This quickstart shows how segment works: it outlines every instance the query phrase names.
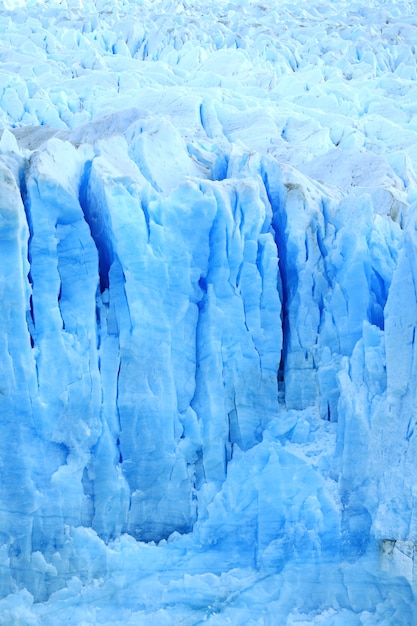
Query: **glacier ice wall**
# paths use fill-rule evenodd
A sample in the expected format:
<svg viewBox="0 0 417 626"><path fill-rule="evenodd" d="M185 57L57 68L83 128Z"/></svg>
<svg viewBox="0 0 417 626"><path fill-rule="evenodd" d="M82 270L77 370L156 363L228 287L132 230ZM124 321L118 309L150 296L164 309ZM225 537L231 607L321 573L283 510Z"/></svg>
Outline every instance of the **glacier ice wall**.
<svg viewBox="0 0 417 626"><path fill-rule="evenodd" d="M394 623L415 623L416 540L415 332L417 323L416 272L415 75L413 10L405 3L358 5L344 18L345 4L304 6L218 2L214 8L201 3L68 2L11 4L1 11L0 108L0 256L1 321L0 454L0 622L53 624L54 616L71 607L71 623L168 623L299 623Z"/></svg>
<svg viewBox="0 0 417 626"><path fill-rule="evenodd" d="M8 333L21 339L16 345L5 345L11 361L24 361L22 371L7 374L19 382L6 393L13 407L19 437L24 437L20 412L27 413L30 445L22 459L8 458L7 464L16 477L11 481L10 508L14 500L16 483L39 495L34 500L21 493L22 506L15 513L26 518L22 538L15 537L13 517L9 517L4 529L16 553L16 567L20 568L31 549L47 554L62 543L65 525L91 527L106 541L127 532L142 540L160 540L175 531L188 532L196 520L200 491L220 488L236 446L245 451L255 445L278 410L277 375L282 345L277 253L272 226L272 212L261 179L230 178L218 182L192 177L162 194L143 176L149 166L141 151L147 143L160 140L153 120L150 134L139 119L126 128L130 143L118 136L77 147L54 137L27 159L16 158L4 176L4 213L13 215L14 204L18 204L13 231L5 220L3 236L11 239L20 288L19 317L11 316ZM178 169L194 166L172 125L167 127L163 139L179 144ZM27 457L41 457L36 469L29 466ZM9 436L10 416L3 426L5 442Z"/></svg>

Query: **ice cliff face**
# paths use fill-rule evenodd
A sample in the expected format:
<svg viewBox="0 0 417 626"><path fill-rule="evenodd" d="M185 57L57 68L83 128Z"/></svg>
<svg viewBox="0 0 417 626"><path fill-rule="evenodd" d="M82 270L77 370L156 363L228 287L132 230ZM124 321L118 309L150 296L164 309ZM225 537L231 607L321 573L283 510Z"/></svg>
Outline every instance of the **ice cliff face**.
<svg viewBox="0 0 417 626"><path fill-rule="evenodd" d="M370 614L374 624L413 624L416 540L416 392L415 333L417 324L414 143L411 62L404 51L387 46L393 26L375 36L376 8L363 27L373 44L363 53L363 33L340 35L337 46L329 33L340 17L330 9L322 32L311 15L286 6L286 23L293 29L285 41L275 12L264 18L262 6L221 5L201 44L195 8L157 10L137 3L132 24L125 2L80 13L74 3L66 11L44 8L40 18L30 12L31 30L20 40L16 30L24 13L2 13L1 24L14 54L3 52L2 115L7 126L0 139L0 466L0 588L4 618L50 620L47 606L72 606L74 625L86 617L76 610L80 596L99 607L86 618L101 625L114 620L103 599L113 594L120 621L153 613L159 625L203 611L205 618L225 608L221 589L227 588L234 611L222 614L237 624L249 623L248 606L267 623L295 623L301 614L328 624ZM316 584L324 578L334 582L318 595ZM295 601L287 589L305 590ZM58 91L51 76L60 76L63 88ZM129 576L139 584L141 591L128 587ZM14 77L13 62L26 71ZM46 603L32 609L30 597ZM28 61L38 54L37 72ZM314 28L302 29L307 16Z"/></svg>
<svg viewBox="0 0 417 626"><path fill-rule="evenodd" d="M14 349L9 345L10 358L25 362L23 371L14 375L20 385L7 393L16 409L16 423L23 409L28 415L28 427L37 430L38 453L50 466L38 468L39 477L32 476L25 457L19 463L43 498L31 513L39 514L39 544L52 540L51 529L43 520L59 514L63 523L91 526L106 540L126 531L138 538L157 541L175 531L190 531L196 519L199 489L212 485L217 490L224 481L235 444L244 451L256 444L278 409L277 378L282 340L277 256L270 205L261 178L232 177L218 182L190 176L188 170L198 170L172 127L165 130L165 141L177 141L178 176L185 182L160 190L156 176L151 182L143 175L154 165L142 155L145 145L160 140L158 131L146 132L140 119L128 124L129 144L119 136L74 148L71 143L52 138L39 153L20 163L22 201L12 170L6 170L3 180L9 195L5 195L6 233L15 246L13 264L21 294L14 306L20 313L18 319L11 315L9 332L22 340ZM62 523L52 531L62 534Z"/></svg>

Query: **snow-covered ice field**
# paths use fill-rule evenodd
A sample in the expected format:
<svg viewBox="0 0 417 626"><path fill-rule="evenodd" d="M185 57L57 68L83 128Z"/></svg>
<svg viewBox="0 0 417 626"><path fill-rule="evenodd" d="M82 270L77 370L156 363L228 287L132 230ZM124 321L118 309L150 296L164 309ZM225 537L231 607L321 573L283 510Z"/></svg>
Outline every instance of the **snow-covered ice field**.
<svg viewBox="0 0 417 626"><path fill-rule="evenodd" d="M417 74L417 6L409 1L197 0L3 0L0 4L0 614L0 626L141 626L273 626L318 624L329 626L414 626L417 622Z"/></svg>

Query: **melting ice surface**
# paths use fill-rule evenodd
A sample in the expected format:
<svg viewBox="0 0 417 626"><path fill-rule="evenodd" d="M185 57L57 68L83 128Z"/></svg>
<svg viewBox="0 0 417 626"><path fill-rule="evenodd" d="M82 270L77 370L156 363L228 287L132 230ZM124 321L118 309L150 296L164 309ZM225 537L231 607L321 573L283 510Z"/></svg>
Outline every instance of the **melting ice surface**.
<svg viewBox="0 0 417 626"><path fill-rule="evenodd" d="M225 1L102 0L3 1L0 16L0 275L0 625L270 625L298 624L411 626L416 623L417 529L417 351L417 207L416 26L413 2Z"/></svg>

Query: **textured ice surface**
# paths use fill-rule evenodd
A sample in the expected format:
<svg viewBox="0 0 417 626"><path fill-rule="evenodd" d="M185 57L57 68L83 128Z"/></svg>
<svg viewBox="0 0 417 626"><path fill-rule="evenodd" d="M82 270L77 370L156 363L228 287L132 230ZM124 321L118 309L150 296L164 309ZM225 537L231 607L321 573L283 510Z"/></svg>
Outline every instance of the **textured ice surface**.
<svg viewBox="0 0 417 626"><path fill-rule="evenodd" d="M0 420L0 625L178 624L265 625L298 624L411 626L416 623L417 528L416 335L417 318L416 161L417 155L415 25L414 5L406 2L325 3L190 2L103 0L6 0L0 9Z"/></svg>

